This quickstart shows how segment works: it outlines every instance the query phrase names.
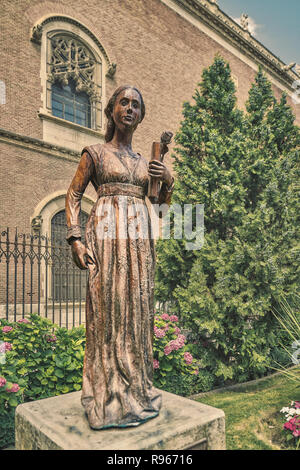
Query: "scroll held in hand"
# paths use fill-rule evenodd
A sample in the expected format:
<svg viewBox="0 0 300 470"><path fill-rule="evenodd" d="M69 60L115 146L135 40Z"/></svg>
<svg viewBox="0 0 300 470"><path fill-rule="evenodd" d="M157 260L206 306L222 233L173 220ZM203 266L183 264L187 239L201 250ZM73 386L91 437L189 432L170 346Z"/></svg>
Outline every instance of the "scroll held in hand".
<svg viewBox="0 0 300 470"><path fill-rule="evenodd" d="M157 160L162 162L165 155L168 151L168 146L173 138L173 133L169 131L166 131L161 134L160 142L153 142L152 145L151 156L151 160ZM149 185L148 196L151 202L154 203L158 201L159 190L160 188L160 183L159 178L150 176Z"/></svg>

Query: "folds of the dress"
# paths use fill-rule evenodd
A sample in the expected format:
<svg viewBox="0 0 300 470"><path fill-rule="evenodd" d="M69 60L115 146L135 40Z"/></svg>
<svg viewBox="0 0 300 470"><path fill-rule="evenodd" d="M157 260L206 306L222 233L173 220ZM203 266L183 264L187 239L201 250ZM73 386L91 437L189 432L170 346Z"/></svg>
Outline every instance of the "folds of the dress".
<svg viewBox="0 0 300 470"><path fill-rule="evenodd" d="M158 415L161 404L161 396L158 390L153 387L153 356L154 280L155 256L154 243L150 233L150 222L146 204L142 198L116 195L100 197L93 208L86 229L86 246L94 262L89 265L89 275L86 305L86 346L83 375L82 402L90 424L93 429L134 426Z"/></svg>

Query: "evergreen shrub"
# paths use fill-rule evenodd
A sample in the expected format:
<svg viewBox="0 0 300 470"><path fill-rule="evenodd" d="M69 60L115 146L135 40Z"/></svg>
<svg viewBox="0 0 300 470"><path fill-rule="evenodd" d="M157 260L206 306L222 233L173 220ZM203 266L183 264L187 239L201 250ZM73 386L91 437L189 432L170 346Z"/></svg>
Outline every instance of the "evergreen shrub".
<svg viewBox="0 0 300 470"><path fill-rule="evenodd" d="M174 236L169 240L158 240L157 247L156 300L177 312L180 320L198 346L197 357L206 363L205 369L213 373L219 385L255 379L268 373L274 358L287 358L277 349L282 335L273 314L280 298L287 298L299 290L299 225L300 221L299 172L300 129L294 122L294 116L284 93L278 101L274 97L271 84L260 68L250 90L245 112L236 107L236 92L229 65L217 55L212 65L203 71L202 80L195 91L192 103L184 103L182 123L175 137L176 147L174 156L175 184L172 202L179 204L204 204L204 244L200 250L185 250L185 240L177 240Z"/></svg>

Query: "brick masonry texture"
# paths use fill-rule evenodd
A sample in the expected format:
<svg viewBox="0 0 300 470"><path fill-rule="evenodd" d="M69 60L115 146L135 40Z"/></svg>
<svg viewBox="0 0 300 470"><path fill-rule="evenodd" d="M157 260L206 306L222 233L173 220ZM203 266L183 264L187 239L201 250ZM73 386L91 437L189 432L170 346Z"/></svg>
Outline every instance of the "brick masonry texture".
<svg viewBox="0 0 300 470"><path fill-rule="evenodd" d="M40 76L41 46L30 41L30 28L45 15L54 14L67 15L86 25L101 42L112 62L117 63L117 71L113 80L106 78L106 100L110 97L113 91L122 84L131 84L141 89L146 105L146 117L136 132L133 144L134 149L149 158L152 140L158 140L163 130L177 131L182 117L182 105L184 101L190 101L204 68L211 64L217 52L230 62L232 73L238 80L238 107L243 107L256 72L241 60L158 0L87 0L39 1L19 0L15 2L4 0L1 5L0 52L0 79L6 83L6 104L1 106L0 127L13 132L43 140L42 122L38 114L41 104L41 80ZM12 226L26 231L30 231L30 219L37 204L45 197L55 191L68 189L77 163L59 159L11 145L0 144L1 166L1 227ZM165 161L171 165L172 146ZM277 98L282 94L274 85L274 91ZM93 189L88 189L88 195L94 196ZM298 122L300 125L300 114L298 108Z"/></svg>

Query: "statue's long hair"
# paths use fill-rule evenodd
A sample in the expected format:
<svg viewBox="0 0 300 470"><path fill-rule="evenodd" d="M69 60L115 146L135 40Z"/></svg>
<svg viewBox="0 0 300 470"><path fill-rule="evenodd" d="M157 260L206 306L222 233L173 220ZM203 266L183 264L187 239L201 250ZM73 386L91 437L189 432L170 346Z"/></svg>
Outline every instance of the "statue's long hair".
<svg viewBox="0 0 300 470"><path fill-rule="evenodd" d="M142 121L145 115L145 106L141 92L136 88L132 86L128 85L124 85L115 90L115 91L109 100L107 105L104 111L107 118L107 124L105 137L105 141L108 142L112 140L114 134L115 128L115 124L112 115L113 110L117 96L123 91L127 89L133 89L139 94L141 102L141 117L140 122Z"/></svg>

